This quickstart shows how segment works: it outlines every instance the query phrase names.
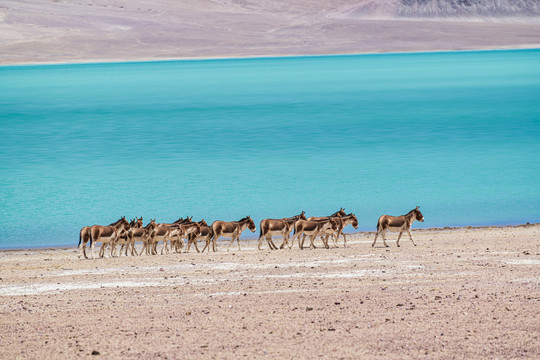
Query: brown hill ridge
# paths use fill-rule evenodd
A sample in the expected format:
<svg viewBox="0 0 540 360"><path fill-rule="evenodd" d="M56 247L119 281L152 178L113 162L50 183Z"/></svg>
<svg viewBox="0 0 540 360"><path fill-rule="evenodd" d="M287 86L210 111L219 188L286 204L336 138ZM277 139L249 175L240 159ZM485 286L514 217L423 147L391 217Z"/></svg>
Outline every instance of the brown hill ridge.
<svg viewBox="0 0 540 360"><path fill-rule="evenodd" d="M429 18L444 19L448 18L465 19L505 20L532 21L537 21L540 14L540 0L498 0L494 1L482 0L371 0L362 0L336 9L331 16L347 18L371 18L375 17L382 18Z"/></svg>

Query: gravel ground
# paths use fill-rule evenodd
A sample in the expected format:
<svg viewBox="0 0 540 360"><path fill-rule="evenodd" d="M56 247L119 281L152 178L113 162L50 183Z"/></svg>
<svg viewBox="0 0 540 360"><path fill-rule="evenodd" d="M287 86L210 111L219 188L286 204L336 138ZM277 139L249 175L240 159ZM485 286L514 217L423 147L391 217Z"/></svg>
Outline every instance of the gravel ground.
<svg viewBox="0 0 540 360"><path fill-rule="evenodd" d="M241 250L226 251L226 243L221 243L218 253L196 253L81 260L76 249L0 251L0 359L39 358L71 359L75 357L132 358L320 358L527 358L540 358L540 224L515 227L413 230L417 248L406 238L397 249L394 234L388 235L390 248L370 247L374 233L359 233L352 236L347 247L324 249L300 250L296 246L291 250L257 251L255 240L243 241Z"/></svg>

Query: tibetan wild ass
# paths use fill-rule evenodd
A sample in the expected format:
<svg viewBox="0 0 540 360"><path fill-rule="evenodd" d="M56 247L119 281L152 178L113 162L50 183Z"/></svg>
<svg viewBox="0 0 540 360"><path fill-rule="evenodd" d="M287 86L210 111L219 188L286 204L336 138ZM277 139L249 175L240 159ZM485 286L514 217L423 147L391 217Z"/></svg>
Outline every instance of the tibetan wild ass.
<svg viewBox="0 0 540 360"><path fill-rule="evenodd" d="M187 247L185 252L188 253L191 245L193 244L197 252L199 252L197 241L200 239L204 239L206 244L203 250L204 251L211 241L212 235L212 230L210 226L206 222L203 218L202 220L198 222L200 229L199 234L191 233L188 236L188 240Z"/></svg>
<svg viewBox="0 0 540 360"><path fill-rule="evenodd" d="M346 226L351 225L356 229L358 228L358 221L356 216L352 213L347 215L342 216L324 217L311 217L307 220L323 220L331 218L337 222L338 226L338 230L333 234L329 229L325 230L324 234L325 238L324 242L328 244L328 237L332 235L334 246L338 247L337 242L341 234L344 239L344 247L346 247L346 236L343 231Z"/></svg>
<svg viewBox="0 0 540 360"><path fill-rule="evenodd" d="M229 222L219 221L219 220L212 223L213 239L213 247L217 249L217 241L221 236L226 237L230 237L232 238L227 250L229 250L230 246L234 243L234 240L237 240L238 246L240 251L239 237L241 233L248 227L252 232L255 232L256 228L254 223L250 216L247 216L237 221Z"/></svg>
<svg viewBox="0 0 540 360"><path fill-rule="evenodd" d="M104 257L104 252L106 244L110 243L111 247L111 258L113 255L113 250L120 235L124 231L129 230L129 224L124 216L115 222L107 226L97 225L93 225L90 229L90 245L92 253L92 258L94 258L94 247L96 242L102 242L102 244L99 255L100 257Z"/></svg>
<svg viewBox="0 0 540 360"><path fill-rule="evenodd" d="M299 220L295 222L294 229L294 235L289 246L289 250L293 246L295 238L298 238L299 249L303 249L303 245L306 235L310 237L310 249L315 248L314 241L317 236L325 231L325 230L330 229L334 232L338 229L338 223L332 218L324 220ZM324 243L325 247L328 248L328 244ZM300 241L300 237L303 235L302 241Z"/></svg>
<svg viewBox="0 0 540 360"><path fill-rule="evenodd" d="M171 224L160 224L165 225L173 227L177 227L181 229L180 236L171 241L171 251L174 247L175 252L181 253L181 249L185 246L183 240L184 238L189 241L189 237L191 234L195 234L198 236L200 233L200 228L201 222L196 222L192 221L193 216L184 218L186 219L181 218L173 223ZM206 224L206 222L202 221Z"/></svg>
<svg viewBox="0 0 540 360"><path fill-rule="evenodd" d="M288 242L288 238L290 233L293 228L295 222L300 219L307 220L305 216L305 212L303 210L300 214L292 217L279 219L263 219L260 223L260 235L258 245L258 250L261 250L261 246L264 238L266 238L268 245L271 250L276 250L277 246L273 243L272 239L272 235L281 235L283 239L283 242L280 248L283 249Z"/></svg>
<svg viewBox="0 0 540 360"><path fill-rule="evenodd" d="M408 234L412 243L416 246L411 234L410 229L414 221L417 220L423 223L424 219L422 214L419 210L419 206L418 206L405 215L398 216L396 217L388 215L382 215L378 220L377 227L377 231L372 247L375 245L377 238L380 233L382 236L384 247L388 247L385 241L385 235L387 229L391 231L398 232L399 230L399 235L396 243L399 248L399 243L401 236L405 230Z"/></svg>
<svg viewBox="0 0 540 360"><path fill-rule="evenodd" d="M125 254L127 257L128 250L131 250L131 256L138 255L130 238L129 233L135 229L139 229L143 227L143 221L142 217L140 218L132 219L130 222L130 229L127 231L123 231L120 235L116 244L117 245L121 245L120 251L119 255L121 256L125 246ZM114 250L113 249L113 254L116 255L116 245Z"/></svg>
<svg viewBox="0 0 540 360"><path fill-rule="evenodd" d="M151 252L153 256L157 254L157 246L160 241L163 241L163 246L161 250L162 256L165 252L167 254L173 249L174 241L181 241L181 242L183 246L183 242L180 238L184 235L182 230L179 226L170 224L162 223L158 223L150 235ZM169 241L171 244L171 248L169 251Z"/></svg>
<svg viewBox="0 0 540 360"><path fill-rule="evenodd" d="M194 222L190 220L183 223L176 225L182 230L182 234L178 240L174 242L174 246L176 253L180 253L182 248L184 247L184 243L183 239L185 238L189 243L189 238L192 233L196 236L199 236L201 232L201 226L200 222ZM202 221L206 224L206 222ZM171 247L172 249L172 242Z"/></svg>
<svg viewBox="0 0 540 360"><path fill-rule="evenodd" d="M358 221L356 215L352 213L347 215L343 216L337 218L338 226L338 230L334 239L334 244L337 248L337 242L339 239L339 235L342 235L344 239L344 247L346 247L346 236L344 232L343 231L346 226L351 225L352 225L354 229L358 229Z"/></svg>
<svg viewBox="0 0 540 360"><path fill-rule="evenodd" d="M82 253L83 255L84 253L84 258L88 259L88 257L86 253L86 245L90 240L90 230L91 226L86 226L82 228L81 227L80 234L78 247L80 251L78 258L79 257L80 258Z"/></svg>
<svg viewBox="0 0 540 360"><path fill-rule="evenodd" d="M168 253L173 250L183 246L183 241L180 240L183 234L182 229L180 229L179 224L191 222L191 218L189 217L185 219L181 218L173 223L157 223L154 231L150 234L152 247L151 252L153 255L157 254L157 245L159 241L163 241L163 246L160 254ZM170 251L169 248L169 241L170 243Z"/></svg>
<svg viewBox="0 0 540 360"><path fill-rule="evenodd" d="M143 245L139 255L142 255L144 251L149 256L152 252L153 248L152 247L152 242L151 236L155 229L157 225L154 218L144 227L145 232L140 232L137 230L133 233L134 237L133 242L138 241L142 241ZM139 236L135 237L135 235L136 234Z"/></svg>

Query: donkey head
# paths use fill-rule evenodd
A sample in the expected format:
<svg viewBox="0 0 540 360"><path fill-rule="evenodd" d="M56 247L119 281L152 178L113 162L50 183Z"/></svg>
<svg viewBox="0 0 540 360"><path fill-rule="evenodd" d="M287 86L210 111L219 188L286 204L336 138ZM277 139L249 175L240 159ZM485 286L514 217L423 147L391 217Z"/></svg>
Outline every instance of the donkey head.
<svg viewBox="0 0 540 360"><path fill-rule="evenodd" d="M130 228L130 224L129 223L125 218L125 216L120 219L120 225L121 229L128 230Z"/></svg>
<svg viewBox="0 0 540 360"><path fill-rule="evenodd" d="M418 205L415 210L415 216L417 221L424 222L424 217L422 213L420 212L419 207Z"/></svg>
<svg viewBox="0 0 540 360"><path fill-rule="evenodd" d="M248 227L252 232L255 232L256 231L256 227L254 222L249 215L245 218L247 219Z"/></svg>
<svg viewBox="0 0 540 360"><path fill-rule="evenodd" d="M358 229L358 222L357 217L353 214L351 214L351 218L353 219L352 226L356 229Z"/></svg>

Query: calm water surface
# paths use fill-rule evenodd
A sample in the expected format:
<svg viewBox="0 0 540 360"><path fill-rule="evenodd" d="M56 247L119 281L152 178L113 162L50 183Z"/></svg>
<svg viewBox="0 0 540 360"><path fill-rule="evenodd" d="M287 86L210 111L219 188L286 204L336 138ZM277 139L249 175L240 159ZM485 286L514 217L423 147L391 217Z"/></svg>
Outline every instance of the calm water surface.
<svg viewBox="0 0 540 360"><path fill-rule="evenodd" d="M122 216L169 221L188 215L208 220L235 220L250 214L257 224L261 219L291 216L305 210L308 216L329 214L342 207L358 216L361 230L374 230L379 214L401 215L419 204L427 220L417 227L508 224L540 221L540 50L496 51L184 61L0 67L0 247L20 247L77 244L79 228L85 225L108 224Z"/></svg>

